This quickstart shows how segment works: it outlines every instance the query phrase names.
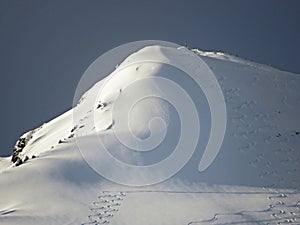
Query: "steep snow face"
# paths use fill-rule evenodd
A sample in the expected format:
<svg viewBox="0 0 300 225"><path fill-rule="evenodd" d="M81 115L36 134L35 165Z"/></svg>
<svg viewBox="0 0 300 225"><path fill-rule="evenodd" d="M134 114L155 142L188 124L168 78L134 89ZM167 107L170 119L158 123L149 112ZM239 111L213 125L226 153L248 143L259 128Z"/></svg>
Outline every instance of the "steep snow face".
<svg viewBox="0 0 300 225"><path fill-rule="evenodd" d="M204 94L197 87L183 72L159 61L177 62L185 60L179 53L180 49L157 46L149 46L129 56L118 66L114 72L95 84L90 90L85 93L76 107L30 133L31 137L18 155L23 161L27 155L29 160L17 167L9 163L7 158L0 159L0 224L151 224L286 224L298 224L300 217L300 178L299 174L300 164L300 122L298 118L300 113L299 75L280 71L275 69L224 55L192 50L205 61L217 78L225 98L228 119L226 133L219 155L206 171L199 173L198 166L209 138L211 117ZM173 151L180 134L180 116L173 105L158 97L166 92L158 83L156 77L171 79L179 83L191 97L198 112L201 126L201 131L198 145L190 160L174 177L165 182L151 186L135 188L110 182L92 170L99 164L111 175L120 175L119 167L114 167L114 162L106 158L104 147L116 158L128 164L144 166L164 160ZM151 170L137 173L132 170L121 171L124 181L146 180L151 178ZM154 146L156 151L127 151L142 146L154 147L146 144L160 143L163 138L164 143ZM131 106L131 102L145 93L152 94L153 98L146 98ZM190 130L189 135L193 136L194 130ZM189 102L181 102L185 107ZM137 143L131 140L142 140ZM155 61L148 60L155 57Z"/></svg>
<svg viewBox="0 0 300 225"><path fill-rule="evenodd" d="M224 102L224 97L216 79L211 73L208 67L194 54L186 48L175 48L156 46L144 48L126 59L106 80L101 87L93 87L87 100L75 108L75 125L84 120L85 126L77 137L87 134L94 129L103 133L99 135L104 146L100 146L100 151L96 152L90 149L97 149L99 140L89 140L96 145L88 148L85 144L80 145L81 138L77 139L77 143L84 157L95 170L108 179L127 185L141 185L158 183L170 177L180 170L191 157L197 146L200 130L197 106L203 117L201 124L201 131L205 133L203 142L200 148L205 148L204 142L208 142L206 148L214 146L215 152L204 150L203 157L199 164L199 168L206 169L216 156L224 136L226 121L226 108ZM156 164L142 167L129 166L112 157L109 150L116 154L120 153L128 159L134 160L131 164ZM99 112L89 111L86 115L80 114L86 109L94 108L95 102L99 105L95 108L103 110ZM99 120L101 124L110 121L104 128L109 128L109 132L105 131L102 126L93 127ZM155 149L163 155L161 160L150 151ZM215 109L210 113L205 110L207 104ZM166 138L168 145L161 145L161 141ZM184 88L175 82L183 81ZM126 149L138 151L124 153ZM214 133L214 139L209 136L209 132ZM153 161L164 161L161 163L153 163ZM147 155L140 153L147 151ZM194 100L199 103L195 105ZM128 174L132 175L130 180ZM212 126L207 125L211 122Z"/></svg>
<svg viewBox="0 0 300 225"><path fill-rule="evenodd" d="M122 116L128 114L128 107L134 98L134 96L144 92L146 92L158 95L162 91L156 84L155 80L146 78L157 76L159 75L163 65L157 62L149 62L142 64L141 60L148 58L150 53L159 56L163 56L160 52L158 47L153 47L150 51L147 48L140 52L132 55L123 62L114 73L108 76L104 84L100 86L96 85L89 91L91 100L86 99L86 102L78 106L78 111L80 111L84 108L92 109L96 131L100 131L103 130L103 121L110 121L111 126L117 119L122 117L122 120L126 120L126 117ZM120 128L122 132L128 132L128 124L133 132L138 136L145 137L149 131L147 126L149 121L156 116L161 117L164 121L168 121L169 113L169 108L165 101L158 99L151 99L147 104L143 103L132 106L130 117L127 124L122 123L123 127L120 126L122 121L119 121L114 125ZM142 81L139 84L132 87L138 81ZM128 89L135 88L128 93ZM87 128L81 130L88 132Z"/></svg>

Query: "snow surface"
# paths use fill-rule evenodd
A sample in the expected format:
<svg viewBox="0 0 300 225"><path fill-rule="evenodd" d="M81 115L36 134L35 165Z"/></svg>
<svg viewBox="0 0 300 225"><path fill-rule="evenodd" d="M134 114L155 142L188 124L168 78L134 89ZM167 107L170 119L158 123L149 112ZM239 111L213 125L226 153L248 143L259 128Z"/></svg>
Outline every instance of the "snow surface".
<svg viewBox="0 0 300 225"><path fill-rule="evenodd" d="M30 139L20 155L23 160L28 155L29 160L17 167L10 163L10 158L0 158L0 224L118 224L122 225L161 224L167 225L184 224L300 224L300 154L299 150L300 144L300 110L299 75L281 71L224 54L191 50L208 64L218 80L223 91L226 102L228 119L225 138L220 152L213 164L203 173L197 171L203 148L201 144L185 167L173 177L165 182L145 187L133 187L118 185L103 178L94 171L83 158L77 146L78 139L85 150L93 150L96 135L100 135L111 149L113 155L126 162L138 165L160 160L151 155L150 160L139 153L130 153L112 136L112 128L118 126L121 134L128 134L128 129L117 119L125 113L127 103L133 96L124 94L124 88L142 77L157 76L172 74L180 79L181 73L162 64L151 62L127 67L115 72L96 84L83 95L80 102L75 108L34 130ZM163 118L173 138L179 135L172 123L177 121L173 108L163 101L154 98L133 108L129 122L136 137L145 138L149 136L148 121L155 116ZM131 55L118 67L140 60L148 56L173 60L187 60L183 58L175 59L179 51L188 51L184 48L169 48L157 46L149 46ZM155 93L163 91L151 80L138 88L132 94L137 95L146 89ZM200 108L206 104L200 96L190 94L204 117L208 113ZM139 178L125 170L124 180L144 179L149 174L142 173ZM111 114L116 100L121 97L121 101ZM169 154L168 149L173 147L166 144L164 154ZM208 126L208 122L202 121L204 131ZM109 167L104 159L99 163Z"/></svg>

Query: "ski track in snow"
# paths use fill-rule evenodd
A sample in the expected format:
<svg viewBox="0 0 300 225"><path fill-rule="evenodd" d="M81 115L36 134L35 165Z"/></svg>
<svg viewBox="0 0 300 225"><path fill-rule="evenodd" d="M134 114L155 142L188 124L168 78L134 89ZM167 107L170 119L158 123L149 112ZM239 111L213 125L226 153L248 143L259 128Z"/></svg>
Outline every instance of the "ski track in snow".
<svg viewBox="0 0 300 225"><path fill-rule="evenodd" d="M122 202L126 196L125 192L119 192L103 191L101 195L98 196L96 202L95 200L89 208L92 214L88 215L89 222L82 223L82 225L95 224L95 225L102 224L109 224L113 218L115 214L116 213L117 213L122 203Z"/></svg>
<svg viewBox="0 0 300 225"><path fill-rule="evenodd" d="M300 203L299 196L300 192L298 191L294 193L279 193L276 190L276 195L271 195L267 197L270 203L266 209L257 211L241 211L233 213L215 213L213 217L207 220L191 221L187 225L198 224L215 224L219 225L240 224L262 224L271 225L288 224L299 225L300 213ZM258 217L263 219L257 219ZM269 191L272 192L272 190Z"/></svg>
<svg viewBox="0 0 300 225"><path fill-rule="evenodd" d="M187 222L186 225L207 224L225 225L234 224L258 224L273 225L286 224L297 225L300 218L300 191L280 191L269 188L263 188L261 192L229 192L207 191L209 192L201 191L175 191L153 190L133 190L103 191L92 204L89 209L93 213L88 216L89 222L82 223L82 225L93 224L97 225L100 224L109 224L113 222L113 218L118 211L122 204L122 202L127 195L134 194L147 194L152 193L175 194L196 194L203 195L207 194L234 195L246 194L259 195L265 195L269 202L269 204L264 210L250 211L242 211L227 213L215 213L212 218L206 220L192 221ZM258 220L256 218L264 218Z"/></svg>

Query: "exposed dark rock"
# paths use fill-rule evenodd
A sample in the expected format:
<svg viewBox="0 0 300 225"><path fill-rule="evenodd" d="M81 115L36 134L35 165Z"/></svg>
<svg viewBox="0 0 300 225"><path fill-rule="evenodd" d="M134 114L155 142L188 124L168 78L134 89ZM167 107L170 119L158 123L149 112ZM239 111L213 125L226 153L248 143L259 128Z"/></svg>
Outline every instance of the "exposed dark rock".
<svg viewBox="0 0 300 225"><path fill-rule="evenodd" d="M73 132L77 129L77 125L75 126L71 129L71 132Z"/></svg>
<svg viewBox="0 0 300 225"><path fill-rule="evenodd" d="M24 162L28 161L29 160L29 156L28 158L27 154L23 161Z"/></svg>
<svg viewBox="0 0 300 225"><path fill-rule="evenodd" d="M19 154L21 153L28 142L33 136L34 131L30 131L30 133L29 131L25 137L23 137L19 138L15 145L13 149L12 159L10 160L14 163L18 163L16 164L20 165L20 161L19 158L20 160Z"/></svg>
<svg viewBox="0 0 300 225"><path fill-rule="evenodd" d="M106 107L107 104L105 103L99 102L97 106L97 109L100 109L98 108L103 109L105 107Z"/></svg>
<svg viewBox="0 0 300 225"><path fill-rule="evenodd" d="M16 162L15 165L16 166L18 166L22 164L23 162L21 158L19 157L18 157Z"/></svg>
<svg viewBox="0 0 300 225"><path fill-rule="evenodd" d="M18 158L18 154L15 154L15 152L12 156L11 162L12 161L14 164L16 162Z"/></svg>

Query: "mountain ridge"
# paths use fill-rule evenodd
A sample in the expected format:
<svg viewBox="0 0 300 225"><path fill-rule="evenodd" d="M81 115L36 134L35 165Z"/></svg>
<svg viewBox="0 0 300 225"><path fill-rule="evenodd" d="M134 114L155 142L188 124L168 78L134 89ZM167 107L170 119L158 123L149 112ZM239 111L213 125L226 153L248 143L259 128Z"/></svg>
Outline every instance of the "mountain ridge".
<svg viewBox="0 0 300 225"><path fill-rule="evenodd" d="M101 137L113 156L129 164L143 164L148 162L139 153L130 153L111 136L113 129L119 122L117 116L125 114L126 104L116 109L116 114L110 114L119 97L125 95L121 102L128 103L126 87L133 82L137 82L139 77L147 77L170 74L175 78L183 75L178 71L158 63L146 63L122 68L107 79L100 81L84 94L76 113L72 109L43 125L33 133L28 132L21 136L32 135L18 155L25 162L19 166L7 165L11 157L0 158L0 200L0 224L123 224L209 224L213 223L274 224L296 224L300 218L300 184L299 175L300 155L298 150L300 146L299 135L300 125L298 120L300 99L298 89L300 82L299 76L274 69L264 69L243 63L203 56L205 61L219 82L225 98L227 110L227 128L222 148L212 165L202 173L197 172L198 164L204 149L204 143L208 138L208 112L201 109L207 107L203 94L190 92L201 114L202 132L204 136L189 162L171 178L164 182L143 187L133 187L117 184L102 177L88 162L84 150L92 150L99 144L94 140L95 133ZM148 129L144 125L151 118L158 115L167 120L166 124L173 132L171 137L176 137L176 127L172 127L172 122L178 122L172 108L163 101L154 100L133 109L134 119L139 122L131 121L134 133L141 138L148 137ZM141 60L146 54L171 60L178 49L169 49L163 52L159 49L150 47L136 53L131 59ZM133 173L129 170L122 173L122 179L134 181L138 178L147 180L152 175L147 173ZM135 96L145 90L160 92L154 81L150 80L134 89ZM95 155L97 162L106 166L111 174L118 174L111 164ZM181 85L194 90L191 81ZM173 147L170 143L161 150ZM156 161L162 159L149 155ZM126 133L121 125L121 134ZM225 55L215 54L221 58ZM25 161L27 155L29 159Z"/></svg>

